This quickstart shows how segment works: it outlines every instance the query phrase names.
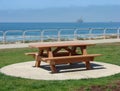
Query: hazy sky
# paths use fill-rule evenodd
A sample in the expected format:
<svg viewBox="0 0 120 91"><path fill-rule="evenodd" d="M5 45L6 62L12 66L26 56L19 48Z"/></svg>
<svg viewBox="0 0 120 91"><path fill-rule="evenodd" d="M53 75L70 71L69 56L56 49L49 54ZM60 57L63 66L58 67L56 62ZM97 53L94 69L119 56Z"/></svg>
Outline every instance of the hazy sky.
<svg viewBox="0 0 120 91"><path fill-rule="evenodd" d="M0 0L0 22L73 22L75 21L81 17L87 22L92 22L117 21L117 22L120 21L120 12L119 14L120 6L120 0Z"/></svg>
<svg viewBox="0 0 120 91"><path fill-rule="evenodd" d="M54 7L52 8L57 7L66 7L77 6L81 6L96 5L120 5L120 0L0 0L0 9L38 9L45 8L49 8Z"/></svg>

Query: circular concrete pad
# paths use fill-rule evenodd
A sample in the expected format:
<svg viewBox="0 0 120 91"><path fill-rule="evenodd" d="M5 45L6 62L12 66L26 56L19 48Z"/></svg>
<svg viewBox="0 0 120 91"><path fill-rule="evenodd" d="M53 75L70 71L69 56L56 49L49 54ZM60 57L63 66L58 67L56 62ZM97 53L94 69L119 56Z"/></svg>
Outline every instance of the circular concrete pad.
<svg viewBox="0 0 120 91"><path fill-rule="evenodd" d="M91 70L86 70L84 63L78 63L70 65L66 64L67 65L57 65L57 69L60 71L57 73L52 74L48 64L42 62L41 65L43 65L39 68L33 67L33 66L35 62L36 61L29 61L31 62L26 62L14 64L6 66L0 69L0 73L1 72L7 75L18 77L26 78L30 79L45 80L59 80L76 79L80 79L97 78L107 76L113 75L119 73L120 73L120 66L115 65L106 63L98 62L91 62L92 68Z"/></svg>

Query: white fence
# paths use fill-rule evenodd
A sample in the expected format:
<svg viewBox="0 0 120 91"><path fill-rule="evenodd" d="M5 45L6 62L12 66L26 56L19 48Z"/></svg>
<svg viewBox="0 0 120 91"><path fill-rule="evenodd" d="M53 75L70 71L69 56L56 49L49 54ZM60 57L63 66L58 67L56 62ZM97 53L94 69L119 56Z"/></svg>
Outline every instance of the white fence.
<svg viewBox="0 0 120 91"><path fill-rule="evenodd" d="M48 41L58 41L79 40L85 40L102 39L108 39L112 38L119 39L120 37L120 28L103 28L105 29L101 28L80 28L78 29L51 29L35 30L24 30L26 31L18 30L10 30L3 32L4 31L0 31L0 43L7 43L22 42L20 43L39 41L43 42Z"/></svg>

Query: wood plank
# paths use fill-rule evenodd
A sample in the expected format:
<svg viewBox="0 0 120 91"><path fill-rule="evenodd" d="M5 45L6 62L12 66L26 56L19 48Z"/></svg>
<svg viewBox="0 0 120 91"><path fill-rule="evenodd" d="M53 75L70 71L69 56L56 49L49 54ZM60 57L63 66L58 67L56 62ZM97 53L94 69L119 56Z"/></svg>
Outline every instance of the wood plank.
<svg viewBox="0 0 120 91"><path fill-rule="evenodd" d="M63 56L59 57L47 58L42 58L45 60L52 60L65 59L70 59L79 58L92 57L101 56L101 54L88 54L86 55L81 55L69 56Z"/></svg>
<svg viewBox="0 0 120 91"><path fill-rule="evenodd" d="M96 45L92 43L76 42L53 42L51 43L42 43L30 44L29 47L38 48L42 48L45 49L43 48L56 47L65 47L78 46L87 46Z"/></svg>
<svg viewBox="0 0 120 91"><path fill-rule="evenodd" d="M65 59L61 59L51 60L52 62L54 65L59 64L63 64L72 63L81 62L94 61L90 59L95 57L87 57L85 58L77 58ZM47 64L48 62L49 64L50 60L46 60Z"/></svg>

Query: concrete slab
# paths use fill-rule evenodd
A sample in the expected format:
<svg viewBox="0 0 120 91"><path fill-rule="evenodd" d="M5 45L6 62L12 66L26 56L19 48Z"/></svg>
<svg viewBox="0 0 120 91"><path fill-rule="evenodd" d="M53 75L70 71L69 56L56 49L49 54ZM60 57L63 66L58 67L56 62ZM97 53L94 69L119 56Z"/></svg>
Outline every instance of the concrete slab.
<svg viewBox="0 0 120 91"><path fill-rule="evenodd" d="M120 66L115 65L106 63L98 62L92 62L91 64L93 68L94 69L88 70L86 70L84 63L78 63L70 65L66 64L67 65L57 65L57 69L59 70L59 73L51 74L51 72L48 64L47 64L43 62L40 64L42 64L41 68L32 67L34 66L34 61L32 61L28 62L18 63L6 66L0 69L0 73L1 72L7 75L18 77L31 79L42 80L60 80L77 79L81 79L96 78L108 76L113 75L119 73L120 73Z"/></svg>

